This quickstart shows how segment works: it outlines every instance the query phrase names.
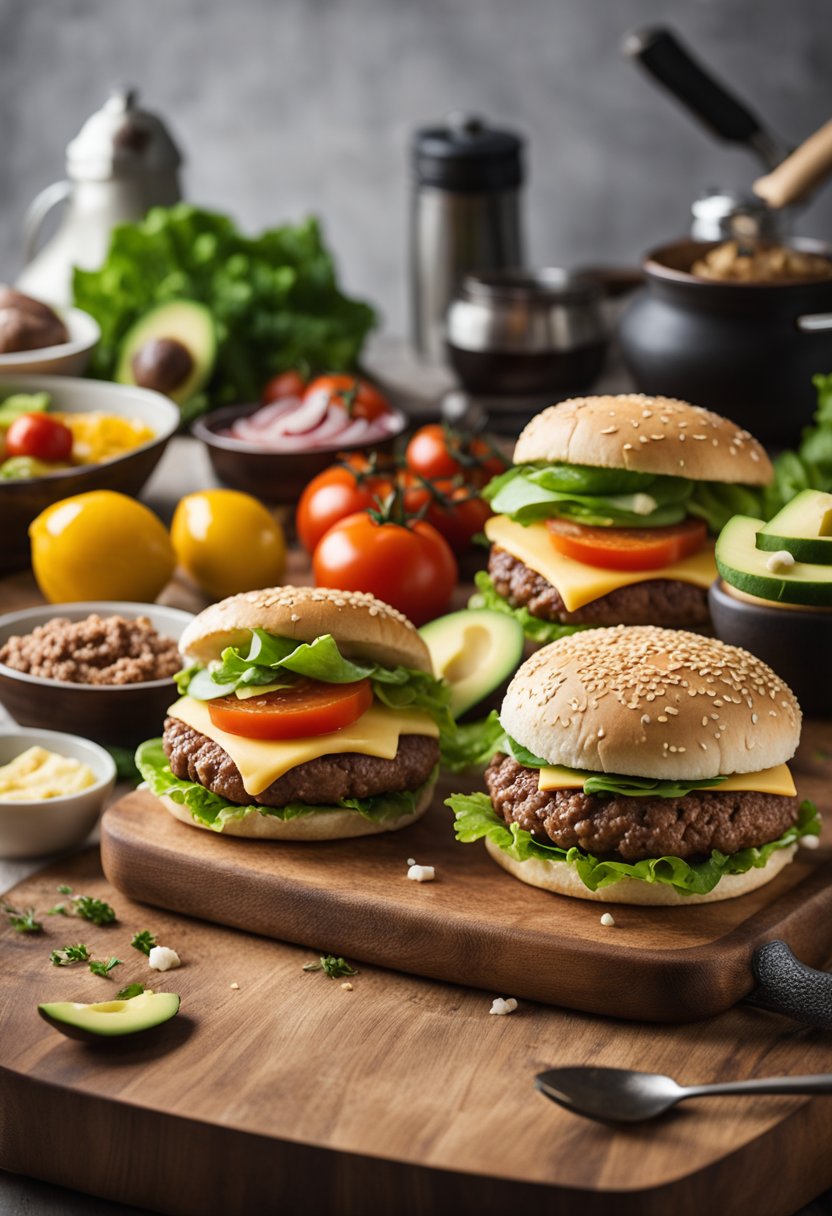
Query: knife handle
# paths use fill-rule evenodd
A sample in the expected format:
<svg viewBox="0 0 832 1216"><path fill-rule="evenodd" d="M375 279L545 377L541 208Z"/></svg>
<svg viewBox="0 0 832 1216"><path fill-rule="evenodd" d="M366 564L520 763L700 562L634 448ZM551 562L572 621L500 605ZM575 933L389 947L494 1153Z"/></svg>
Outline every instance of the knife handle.
<svg viewBox="0 0 832 1216"><path fill-rule="evenodd" d="M800 201L832 173L832 119L806 140L785 160L771 172L755 181L753 188L755 193L767 202L770 207L779 209Z"/></svg>
<svg viewBox="0 0 832 1216"><path fill-rule="evenodd" d="M663 27L648 27L628 33L622 43L622 51L635 60L657 81L673 94L712 134L724 140L751 146L768 169L774 168L787 154L787 148L772 134L764 129L759 119L735 96L697 61L690 54L671 31Z"/></svg>
<svg viewBox="0 0 832 1216"><path fill-rule="evenodd" d="M802 963L795 957L787 944L781 940L774 940L758 948L752 958L752 970L758 985L746 999L755 1006L791 1017L800 1022L822 1029L832 1029L832 974L814 969Z"/></svg>

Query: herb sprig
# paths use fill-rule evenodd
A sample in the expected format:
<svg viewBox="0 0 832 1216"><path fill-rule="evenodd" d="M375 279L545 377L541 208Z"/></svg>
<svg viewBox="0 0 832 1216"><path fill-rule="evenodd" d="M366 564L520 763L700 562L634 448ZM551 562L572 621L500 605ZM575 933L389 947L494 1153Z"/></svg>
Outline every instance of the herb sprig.
<svg viewBox="0 0 832 1216"><path fill-rule="evenodd" d="M304 964L301 970L308 972L323 971L329 978L334 979L358 974L358 970L354 968L343 958L329 954L321 957L318 961Z"/></svg>
<svg viewBox="0 0 832 1216"><path fill-rule="evenodd" d="M36 912L34 907L29 907L21 911L9 905L4 903L1 908L7 916L9 925L19 933L43 933L43 924L36 919Z"/></svg>

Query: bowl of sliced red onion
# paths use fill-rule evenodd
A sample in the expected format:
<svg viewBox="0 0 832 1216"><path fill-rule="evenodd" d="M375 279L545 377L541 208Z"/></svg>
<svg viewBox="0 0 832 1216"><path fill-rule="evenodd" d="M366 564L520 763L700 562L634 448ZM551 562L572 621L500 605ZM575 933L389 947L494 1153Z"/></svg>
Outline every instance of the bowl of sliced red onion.
<svg viewBox="0 0 832 1216"><path fill-rule="evenodd" d="M323 388L297 396L285 397L264 405L252 404L221 408L193 422L192 433L206 445L215 474L226 485L246 491L273 503L295 503L309 480L335 461L339 453L391 451L397 437L406 429L408 418L402 411L389 407L370 418L352 409L348 400Z"/></svg>

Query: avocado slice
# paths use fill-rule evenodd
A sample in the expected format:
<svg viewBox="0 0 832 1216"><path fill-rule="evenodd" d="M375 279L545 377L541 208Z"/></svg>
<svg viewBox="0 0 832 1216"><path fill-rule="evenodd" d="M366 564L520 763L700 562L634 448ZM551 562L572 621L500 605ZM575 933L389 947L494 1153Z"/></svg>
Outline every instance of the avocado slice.
<svg viewBox="0 0 832 1216"><path fill-rule="evenodd" d="M798 494L757 533L756 548L767 551L787 551L802 562L832 564L832 493L807 488Z"/></svg>
<svg viewBox="0 0 832 1216"><path fill-rule="evenodd" d="M449 683L451 690L450 709L456 719L490 694L515 672L521 661L524 647L524 634L519 622L505 614L488 609L466 609L439 618L422 627L420 632L430 652L435 674Z"/></svg>
<svg viewBox="0 0 832 1216"><path fill-rule="evenodd" d="M119 383L136 385L164 393L179 404L184 403L202 388L211 376L216 362L217 340L215 324L209 309L196 301L181 299L157 306L145 314L129 331L123 340L115 377Z"/></svg>
<svg viewBox="0 0 832 1216"><path fill-rule="evenodd" d="M180 1008L180 996L170 993L155 993L149 989L127 1000L116 999L97 1003L57 1002L37 1005L40 1016L57 1030L69 1037L89 1042L97 1039L124 1036L155 1028L174 1017Z"/></svg>
<svg viewBox="0 0 832 1216"><path fill-rule="evenodd" d="M764 521L739 515L733 517L722 531L716 543L715 558L719 574L727 584L750 595L775 602L832 608L832 565L806 563L796 560L791 567L777 569L773 554L757 548L757 538Z"/></svg>

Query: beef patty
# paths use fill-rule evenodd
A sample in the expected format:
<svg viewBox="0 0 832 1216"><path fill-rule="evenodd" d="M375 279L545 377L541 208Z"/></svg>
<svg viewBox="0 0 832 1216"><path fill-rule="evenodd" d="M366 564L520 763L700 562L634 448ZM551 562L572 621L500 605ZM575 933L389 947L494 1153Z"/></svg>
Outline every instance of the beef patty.
<svg viewBox="0 0 832 1216"><path fill-rule="evenodd" d="M544 620L563 624L612 625L620 624L633 625L653 624L668 627L695 627L710 624L706 590L695 585L668 579L653 579L617 589L572 612L567 611L559 592L544 577L498 546L493 546L489 558L488 571L497 592L515 608L526 607L531 614Z"/></svg>
<svg viewBox="0 0 832 1216"><path fill-rule="evenodd" d="M162 742L172 771L180 779L193 781L234 803L281 807L293 802L301 802L313 805L330 805L346 798L365 798L377 795L415 789L427 781L439 760L439 740L425 736L401 735L396 758L389 760L360 754L338 753L321 757L296 766L255 796L246 793L239 770L227 753L214 741L177 719L166 718Z"/></svg>
<svg viewBox="0 0 832 1216"><path fill-rule="evenodd" d="M752 792L692 792L680 798L661 798L587 795L581 790L539 791L537 770L523 767L510 757L497 753L486 770L485 779L496 813L507 823L515 822L538 838L548 838L562 848L578 847L595 855L614 855L628 862L669 855L685 858L709 856L713 849L729 854L777 839L797 821L799 806L797 798Z"/></svg>

